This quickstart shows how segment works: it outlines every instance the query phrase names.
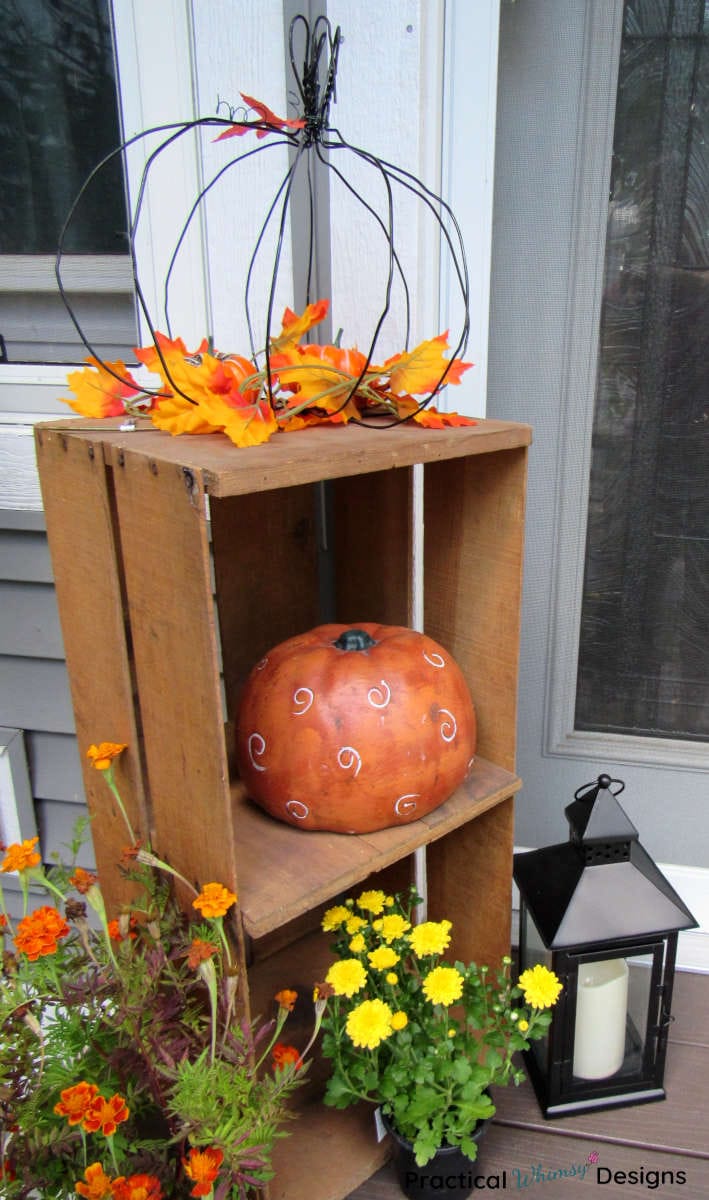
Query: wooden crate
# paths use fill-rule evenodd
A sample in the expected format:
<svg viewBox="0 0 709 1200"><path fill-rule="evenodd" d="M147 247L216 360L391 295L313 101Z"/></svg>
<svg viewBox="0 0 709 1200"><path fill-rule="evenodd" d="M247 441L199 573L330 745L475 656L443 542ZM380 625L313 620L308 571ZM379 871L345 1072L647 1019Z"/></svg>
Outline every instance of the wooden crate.
<svg viewBox="0 0 709 1200"><path fill-rule="evenodd" d="M120 431L118 422L69 421L37 427L38 461L80 748L103 739L129 743L119 762L120 787L133 823L163 857L196 885L218 879L240 895L237 937L244 980L243 997L253 1016L266 1011L278 986L311 987L327 966L328 946L317 930L322 907L368 879L398 886L410 877L413 853L427 846L429 915L453 920L455 956L495 963L509 949L513 819L516 702L526 463L529 427L489 420L456 429L319 427L276 437L265 446L238 451L222 436L171 437L145 422L136 432ZM322 575L331 577L336 621L411 624L423 613L423 629L453 653L468 680L479 718L479 756L468 780L444 805L417 823L361 836L303 832L272 820L249 802L231 768L230 727L241 684L253 664L275 643L319 623ZM279 1145L273 1198L337 1200L358 1185L383 1160L368 1111L332 1112L308 1093L294 1136ZM96 771L84 769L98 866L110 906L125 898L117 867L126 833ZM325 480L333 515L332 553L323 572L316 517Z"/></svg>

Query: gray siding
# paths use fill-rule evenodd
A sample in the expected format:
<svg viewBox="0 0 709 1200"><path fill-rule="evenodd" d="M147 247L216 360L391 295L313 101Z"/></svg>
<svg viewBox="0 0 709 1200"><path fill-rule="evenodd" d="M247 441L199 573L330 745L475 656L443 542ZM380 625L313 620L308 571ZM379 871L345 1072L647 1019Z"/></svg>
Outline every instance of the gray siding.
<svg viewBox="0 0 709 1200"><path fill-rule="evenodd" d="M59 295L34 291L10 291L0 288L0 325L5 339L8 361L12 363L31 362L59 362L81 364L89 352L80 341ZM122 295L107 293L72 298L77 317L90 343L101 358L108 361L119 359L135 362L133 348L137 345L134 302L131 294Z"/></svg>
<svg viewBox="0 0 709 1200"><path fill-rule="evenodd" d="M56 601L52 579L51 562L41 514L0 510L0 727L21 730L29 782L30 802L44 860L48 864L70 842L76 819L86 813L80 763ZM11 915L19 916L20 900L18 884L11 876L2 880ZM87 845L81 856L83 866L93 866L93 850Z"/></svg>

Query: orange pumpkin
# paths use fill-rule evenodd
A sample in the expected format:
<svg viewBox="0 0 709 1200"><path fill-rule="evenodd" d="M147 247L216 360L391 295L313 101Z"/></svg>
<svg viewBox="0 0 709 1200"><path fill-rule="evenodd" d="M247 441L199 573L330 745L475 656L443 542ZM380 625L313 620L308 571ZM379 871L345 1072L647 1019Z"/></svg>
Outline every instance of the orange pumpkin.
<svg viewBox="0 0 709 1200"><path fill-rule="evenodd" d="M273 816L302 829L362 833L416 820L444 802L468 774L476 746L476 721L474 707L461 670L447 651L427 636L404 627L366 623L356 627L328 623L275 646L252 670L242 695L237 722L237 755L241 776L252 799Z"/></svg>

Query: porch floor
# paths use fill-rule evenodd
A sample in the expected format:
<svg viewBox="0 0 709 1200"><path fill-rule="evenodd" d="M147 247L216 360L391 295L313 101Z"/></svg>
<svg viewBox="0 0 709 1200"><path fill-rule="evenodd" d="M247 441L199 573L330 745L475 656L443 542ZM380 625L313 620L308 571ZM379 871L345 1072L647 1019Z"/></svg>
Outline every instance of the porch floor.
<svg viewBox="0 0 709 1200"><path fill-rule="evenodd" d="M529 1197L532 1190L541 1189L540 1200L559 1196L567 1200L583 1191L611 1200L651 1194L695 1200L709 1199L709 976L684 972L676 974L673 1013L665 1075L666 1101L546 1121L542 1116L530 1083L499 1090L495 1096L497 1111L479 1159L479 1170L487 1179L486 1187L477 1186L472 1196L522 1191ZM402 1194L389 1163L349 1196L346 1200L400 1200ZM553 1172L587 1163L598 1154L583 1176L548 1178Z"/></svg>

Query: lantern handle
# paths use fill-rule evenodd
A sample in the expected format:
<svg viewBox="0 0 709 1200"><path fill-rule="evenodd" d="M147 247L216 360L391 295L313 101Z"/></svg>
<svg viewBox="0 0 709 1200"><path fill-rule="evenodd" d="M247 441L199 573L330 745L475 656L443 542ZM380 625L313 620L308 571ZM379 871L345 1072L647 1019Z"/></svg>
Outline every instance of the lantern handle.
<svg viewBox="0 0 709 1200"><path fill-rule="evenodd" d="M582 799L591 789L595 789L596 794L602 788L610 791L612 795L617 796L624 790L625 786L624 781L610 777L608 774L600 774L596 780L582 785L574 794L574 800ZM619 785L614 789L611 785L613 784Z"/></svg>

